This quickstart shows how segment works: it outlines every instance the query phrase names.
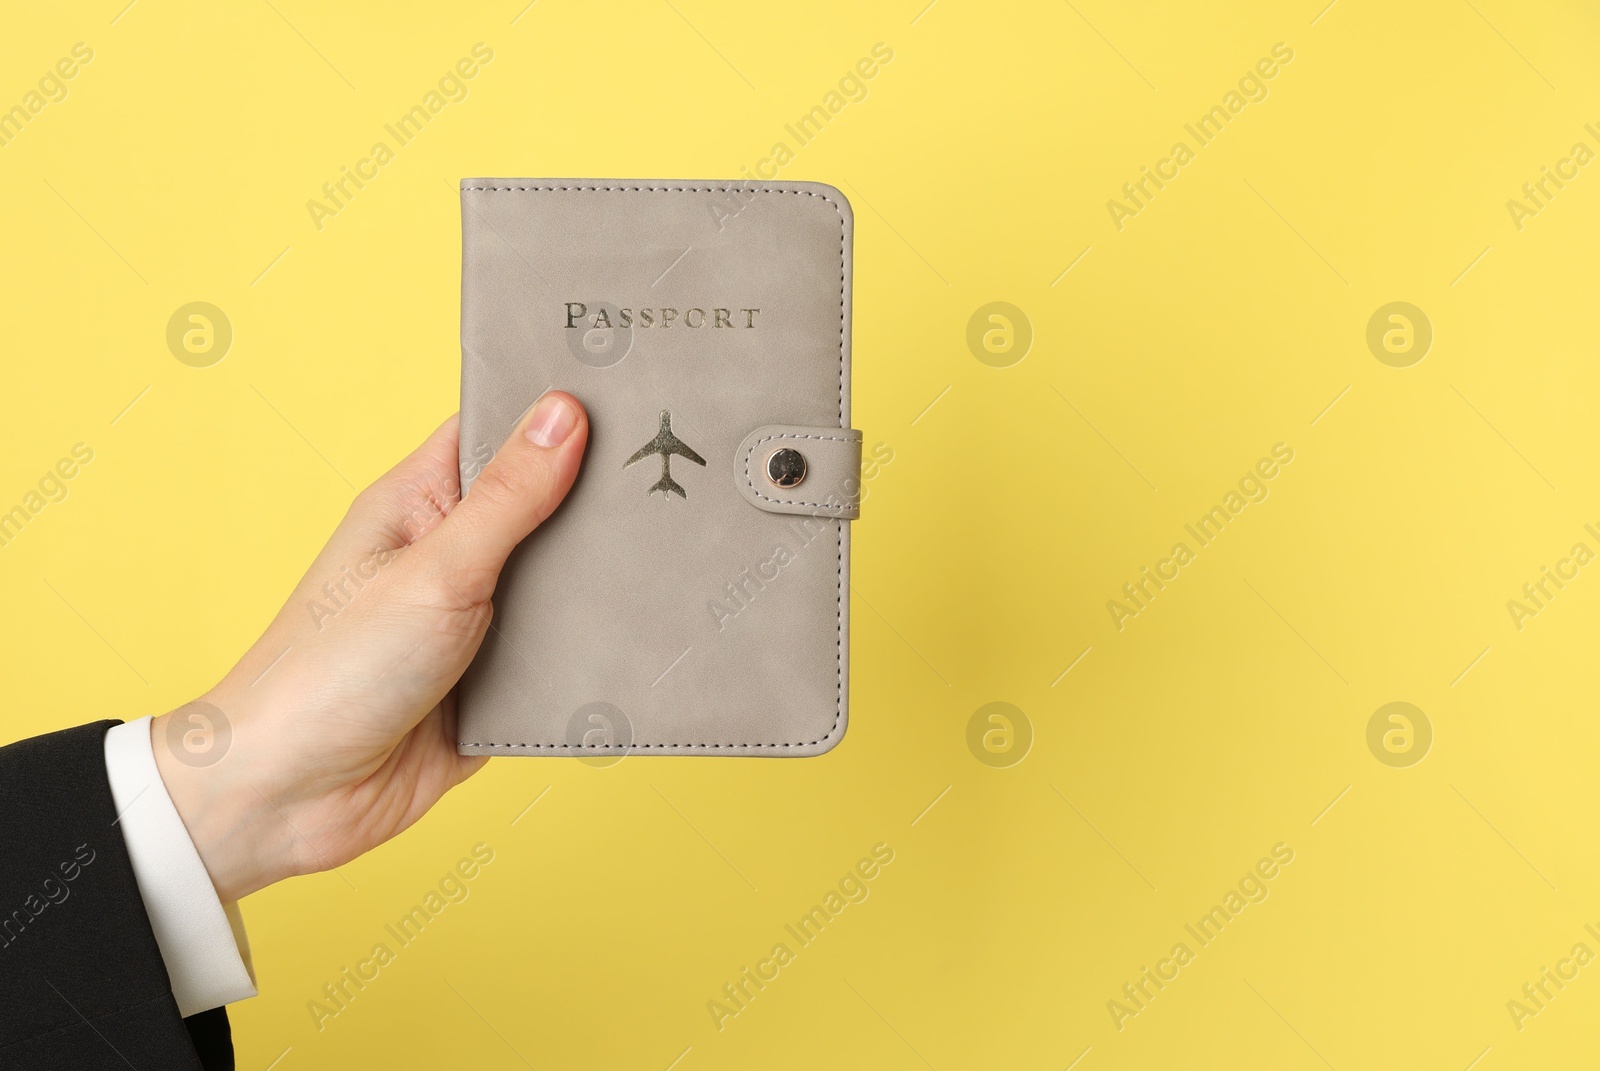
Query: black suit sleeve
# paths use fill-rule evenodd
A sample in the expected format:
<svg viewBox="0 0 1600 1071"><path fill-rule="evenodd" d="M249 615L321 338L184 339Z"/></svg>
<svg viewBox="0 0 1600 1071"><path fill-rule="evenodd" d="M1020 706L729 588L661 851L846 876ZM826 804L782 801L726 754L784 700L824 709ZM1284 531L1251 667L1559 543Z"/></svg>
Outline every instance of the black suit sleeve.
<svg viewBox="0 0 1600 1071"><path fill-rule="evenodd" d="M103 721L0 747L0 1067L8 1071L91 1071L102 1068L157 1068L175 1071L232 1071L234 1064L226 1012L220 1009L181 1019L124 844L105 769L104 734L117 722Z"/></svg>

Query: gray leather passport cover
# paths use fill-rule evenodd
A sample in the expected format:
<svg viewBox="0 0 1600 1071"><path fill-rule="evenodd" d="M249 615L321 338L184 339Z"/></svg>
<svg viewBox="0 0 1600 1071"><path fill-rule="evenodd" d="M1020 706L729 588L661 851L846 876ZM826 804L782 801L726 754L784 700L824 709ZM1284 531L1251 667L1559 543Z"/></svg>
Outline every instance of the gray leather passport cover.
<svg viewBox="0 0 1600 1071"><path fill-rule="evenodd" d="M847 716L849 527L859 500L860 433L849 430L852 211L837 189L816 183L606 180L464 179L463 183L461 468L464 491L537 397L552 386L573 392L588 408L592 432L580 477L566 502L514 552L498 583L493 627L459 687L459 751L473 754L580 756L599 763L630 754L809 756L827 751L843 737ZM787 488L767 477L773 453L799 453L806 475Z"/></svg>

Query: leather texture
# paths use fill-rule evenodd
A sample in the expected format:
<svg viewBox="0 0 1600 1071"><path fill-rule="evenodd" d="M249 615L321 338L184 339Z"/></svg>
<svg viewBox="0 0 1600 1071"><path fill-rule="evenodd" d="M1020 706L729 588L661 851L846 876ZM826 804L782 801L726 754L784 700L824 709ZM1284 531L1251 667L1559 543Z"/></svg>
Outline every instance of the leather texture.
<svg viewBox="0 0 1600 1071"><path fill-rule="evenodd" d="M840 740L847 725L849 521L856 514L861 436L849 430L852 211L840 191L822 184L708 181L468 179L461 184L463 232L461 465L464 491L538 395L554 386L573 392L588 408L592 434L581 474L566 502L511 555L496 592L494 626L459 688L459 750L474 754L578 756L598 764L632 754L803 756L826 752ZM778 488L745 463L765 464L761 446L795 446L807 459L807 477L794 487Z"/></svg>
<svg viewBox="0 0 1600 1071"><path fill-rule="evenodd" d="M862 434L849 430L768 425L749 433L736 452L733 481L750 504L768 512L853 519L859 515ZM767 476L767 463L774 451L792 450L805 459L805 476L799 484L787 487L775 485Z"/></svg>

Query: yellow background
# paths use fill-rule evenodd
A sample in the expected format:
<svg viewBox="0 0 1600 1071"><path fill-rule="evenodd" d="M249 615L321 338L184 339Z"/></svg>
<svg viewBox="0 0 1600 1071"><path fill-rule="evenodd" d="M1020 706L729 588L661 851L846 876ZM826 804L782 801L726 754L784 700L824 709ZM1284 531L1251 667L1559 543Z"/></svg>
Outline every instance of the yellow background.
<svg viewBox="0 0 1600 1071"><path fill-rule="evenodd" d="M96 56L0 156L4 380L0 504L9 509L78 441L96 458L0 555L5 738L173 708L210 686L258 634L353 496L456 407L460 178L467 175L740 177L878 41L895 57L780 177L833 182L856 207L855 425L895 455L873 478L854 544L852 728L819 760L498 760L397 841L334 873L283 883L245 903L262 995L232 1009L241 1067L782 1068L1589 1067L1600 1013L1600 966L1589 966L1519 1031L1505 1005L1600 922L1593 650L1600 623L1600 567L1591 566L1518 631L1505 605L1600 522L1593 242L1600 229L1600 172L1592 164L1519 232L1505 204L1600 122L1593 7L1503 0L1176 5L955 0L771 5L705 0L372 5L357 11L297 0L9 6L0 35L0 105L11 106L81 40ZM479 41L495 53L469 88L320 232L304 206ZM718 1031L705 1007L879 841L896 859L746 1010ZM1295 461L1122 632L1105 607L1279 441ZM1295 52L1269 88L1119 232L1105 206L1280 41ZM479 841L496 859L345 1011L317 1028L307 1007ZM1295 861L1138 1016L1115 1026L1108 1004L1280 841ZM236 339L220 364L193 369L167 352L167 318L197 299L225 309ZM1367 319L1391 300L1424 309L1436 338L1420 364L1389 368L1366 348ZM1024 309L1036 338L1020 363L989 368L967 350L967 318L991 300ZM968 718L991 700L1020 707L1036 737L1023 762L993 769L967 749ZM1435 740L1420 764L1392 769L1367 749L1368 718L1396 699L1424 710Z"/></svg>

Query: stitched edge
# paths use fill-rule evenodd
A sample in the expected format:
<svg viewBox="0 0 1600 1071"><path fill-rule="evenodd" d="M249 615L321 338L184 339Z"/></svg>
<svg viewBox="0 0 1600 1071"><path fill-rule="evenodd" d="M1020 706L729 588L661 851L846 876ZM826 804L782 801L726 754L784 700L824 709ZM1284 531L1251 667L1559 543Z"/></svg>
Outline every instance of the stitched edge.
<svg viewBox="0 0 1600 1071"><path fill-rule="evenodd" d="M746 452L744 469L746 482L752 494L761 500L781 505L795 505L829 510L834 512L825 515L847 520L844 515L859 511L859 501L844 505L775 498L762 493L750 475L750 465L756 450L762 443L781 440L809 440L860 443L862 437L852 436L841 437L835 436L785 433L765 436L752 443Z"/></svg>
<svg viewBox="0 0 1600 1071"><path fill-rule="evenodd" d="M836 526L836 589L838 594L836 637L836 718L826 733L812 741L792 743L727 744L713 743L609 745L531 744L457 741L459 747L479 747L512 749L545 748L556 750L609 750L710 748L755 749L810 747L830 740L838 730L843 715L844 691L842 638L845 607L844 583L842 577L842 547L844 540L844 519L834 517ZM840 233L839 322L839 424L845 424L843 405L845 344L845 230L843 213L833 199L820 192L798 189L759 188L751 191L749 187L617 186L463 186L460 192L672 192L705 193L751 192L807 195L819 198L833 208L839 218ZM745 472L748 479L748 456Z"/></svg>

